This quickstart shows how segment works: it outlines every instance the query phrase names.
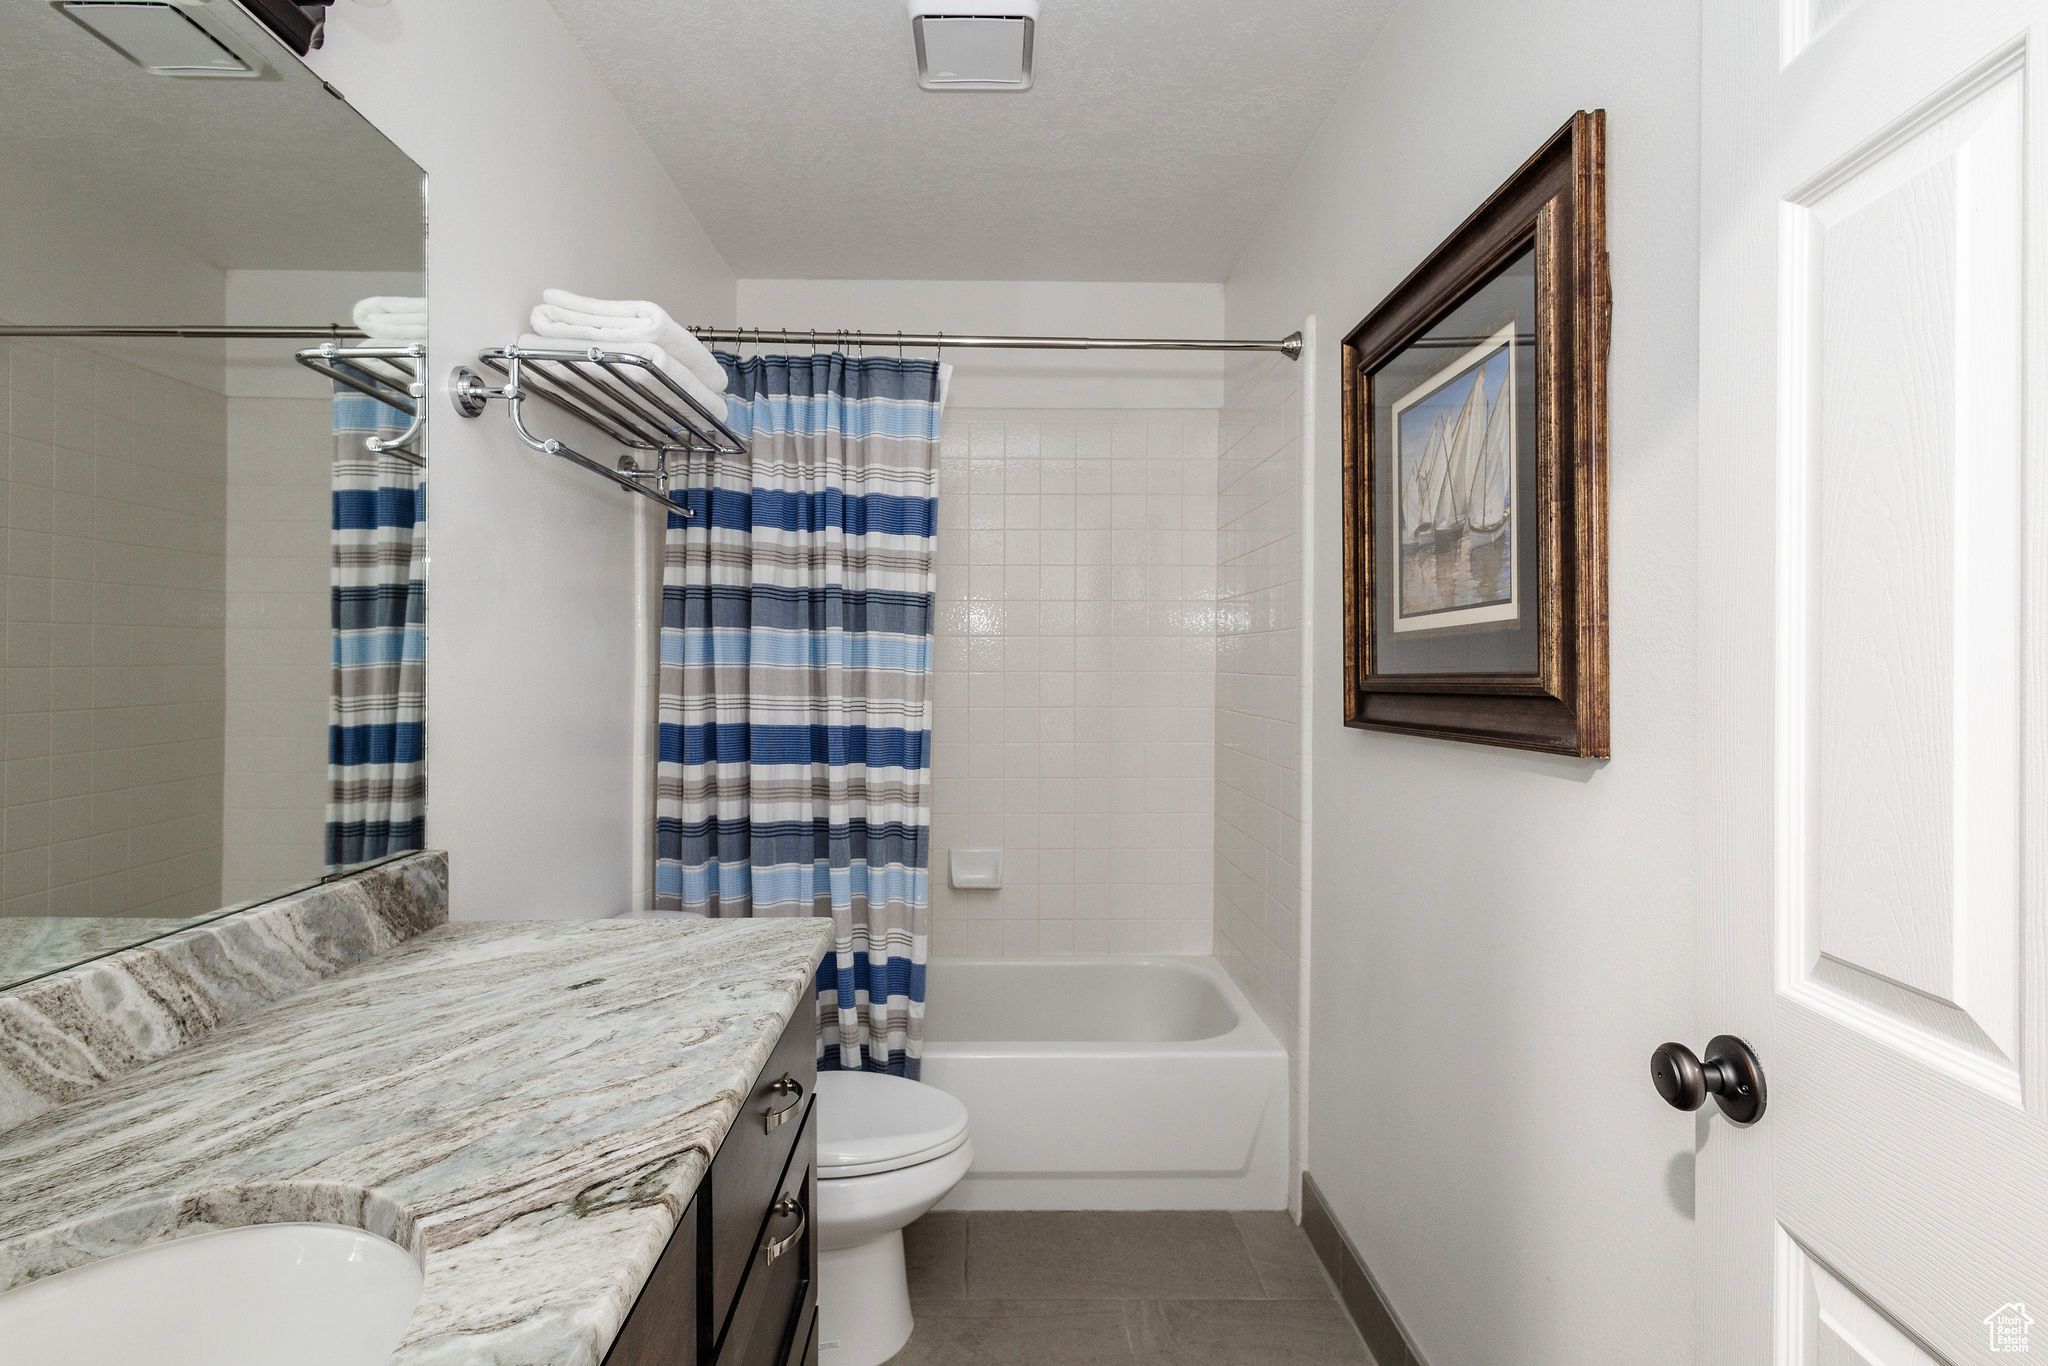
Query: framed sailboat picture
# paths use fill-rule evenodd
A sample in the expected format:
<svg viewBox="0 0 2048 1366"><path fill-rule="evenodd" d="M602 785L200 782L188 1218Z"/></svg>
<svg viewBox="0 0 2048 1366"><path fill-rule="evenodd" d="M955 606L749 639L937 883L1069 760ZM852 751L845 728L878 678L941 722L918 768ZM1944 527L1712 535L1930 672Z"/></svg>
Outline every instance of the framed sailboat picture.
<svg viewBox="0 0 2048 1366"><path fill-rule="evenodd" d="M1344 344L1345 721L1351 726L1595 757L1608 754L1605 546L1607 279L1604 233L1604 115L1579 112L1350 333Z"/></svg>
<svg viewBox="0 0 2048 1366"><path fill-rule="evenodd" d="M1459 355L1393 403L1391 426L1397 493L1399 547L1394 557L1394 631L1421 631L1516 619L1519 612L1513 524L1515 508L1515 334L1511 325Z"/></svg>

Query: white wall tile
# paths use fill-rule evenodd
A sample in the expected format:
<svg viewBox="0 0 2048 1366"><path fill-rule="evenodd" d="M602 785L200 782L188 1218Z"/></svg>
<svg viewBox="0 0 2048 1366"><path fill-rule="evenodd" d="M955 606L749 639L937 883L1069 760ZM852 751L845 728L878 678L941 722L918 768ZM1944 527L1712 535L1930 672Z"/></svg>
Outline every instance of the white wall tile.
<svg viewBox="0 0 2048 1366"><path fill-rule="evenodd" d="M1300 380L1297 365L1270 355L1235 357L1227 373L1216 476L1214 693L1213 880L1215 953L1292 1054L1299 1010L1299 814L1300 630L1303 596L1299 547L1301 505Z"/></svg>
<svg viewBox="0 0 2048 1366"><path fill-rule="evenodd" d="M949 410L941 452L937 647L934 668L933 952L941 954L1208 953L1210 942L1215 750L1214 614L1218 421L1212 410ZM945 881L947 849L991 842L1005 847L1005 888L995 892L955 892Z"/></svg>
<svg viewBox="0 0 2048 1366"><path fill-rule="evenodd" d="M218 906L221 880L226 520L225 401L220 394L61 342L0 344L0 393L6 405L6 517L4 671L5 756L0 772L5 861L0 866L0 914L192 915Z"/></svg>

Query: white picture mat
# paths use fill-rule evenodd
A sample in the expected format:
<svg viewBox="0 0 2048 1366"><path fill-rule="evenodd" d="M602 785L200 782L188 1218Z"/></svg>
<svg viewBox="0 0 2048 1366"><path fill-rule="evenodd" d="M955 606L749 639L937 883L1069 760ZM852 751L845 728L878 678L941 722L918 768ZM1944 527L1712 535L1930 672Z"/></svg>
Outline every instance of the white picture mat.
<svg viewBox="0 0 2048 1366"><path fill-rule="evenodd" d="M1516 326L1512 319L1494 334L1446 362L1414 385L1391 406L1393 538L1393 629L1397 632L1413 632L1519 619L1519 582L1521 497ZM1406 616L1402 614L1404 558L1400 520L1402 472L1402 415L1485 362L1504 347L1509 358L1500 398L1510 403L1509 523L1505 534L1508 548L1509 594L1506 601ZM1475 382L1484 383L1483 371Z"/></svg>

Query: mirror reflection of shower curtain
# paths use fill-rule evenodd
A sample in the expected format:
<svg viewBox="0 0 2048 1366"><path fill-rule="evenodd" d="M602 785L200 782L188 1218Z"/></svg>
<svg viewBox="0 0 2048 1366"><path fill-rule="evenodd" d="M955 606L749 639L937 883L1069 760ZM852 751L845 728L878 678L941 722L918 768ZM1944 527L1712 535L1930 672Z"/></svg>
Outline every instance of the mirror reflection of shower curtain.
<svg viewBox="0 0 2048 1366"><path fill-rule="evenodd" d="M337 385L333 423L331 605L333 646L329 711L329 788L325 845L328 870L425 847L424 676L426 493L424 469L403 460L370 452L363 443L370 435L393 439L410 425L402 412Z"/></svg>

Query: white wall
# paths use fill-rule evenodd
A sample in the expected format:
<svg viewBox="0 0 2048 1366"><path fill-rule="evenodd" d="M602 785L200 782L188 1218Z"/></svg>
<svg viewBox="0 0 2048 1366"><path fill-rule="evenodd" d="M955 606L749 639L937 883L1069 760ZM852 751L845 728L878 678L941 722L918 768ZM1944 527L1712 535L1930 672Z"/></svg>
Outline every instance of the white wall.
<svg viewBox="0 0 2048 1366"><path fill-rule="evenodd" d="M400 0L387 7L335 6L313 67L427 171L432 402L428 659L429 843L452 853L452 913L467 918L574 918L630 909L639 882L653 714L645 637L654 627L645 586L656 509L585 472L527 449L514 436L499 405L475 422L456 417L444 394L448 369L516 336L542 287L659 301L680 319L732 320L736 282L676 189L544 0ZM568 420L541 415L544 431L577 440ZM612 455L593 437L591 454Z"/></svg>
<svg viewBox="0 0 2048 1366"><path fill-rule="evenodd" d="M325 868L329 696L332 684L331 533L332 397L239 397L226 399L226 550L222 904L235 904L318 878Z"/></svg>
<svg viewBox="0 0 2048 1366"><path fill-rule="evenodd" d="M1693 1016L1691 807L1697 271L1697 5L1597 0L1471 0L1455 6L1409 3L1392 19L1232 275L1226 301L1233 333L1282 332L1313 311L1324 333L1311 481L1332 494L1339 484L1339 339L1578 107L1608 109L1609 232L1615 301L1610 397L1613 760L1591 763L1344 729L1335 687L1320 689L1311 719L1314 907L1309 1167L1428 1360L1440 1366L1564 1366L1689 1362L1693 1337L1691 1186L1693 1124L1660 1104L1647 1084L1643 1059L1658 1042L1713 1032ZM1317 678L1341 677L1338 501L1316 502L1313 602Z"/></svg>

